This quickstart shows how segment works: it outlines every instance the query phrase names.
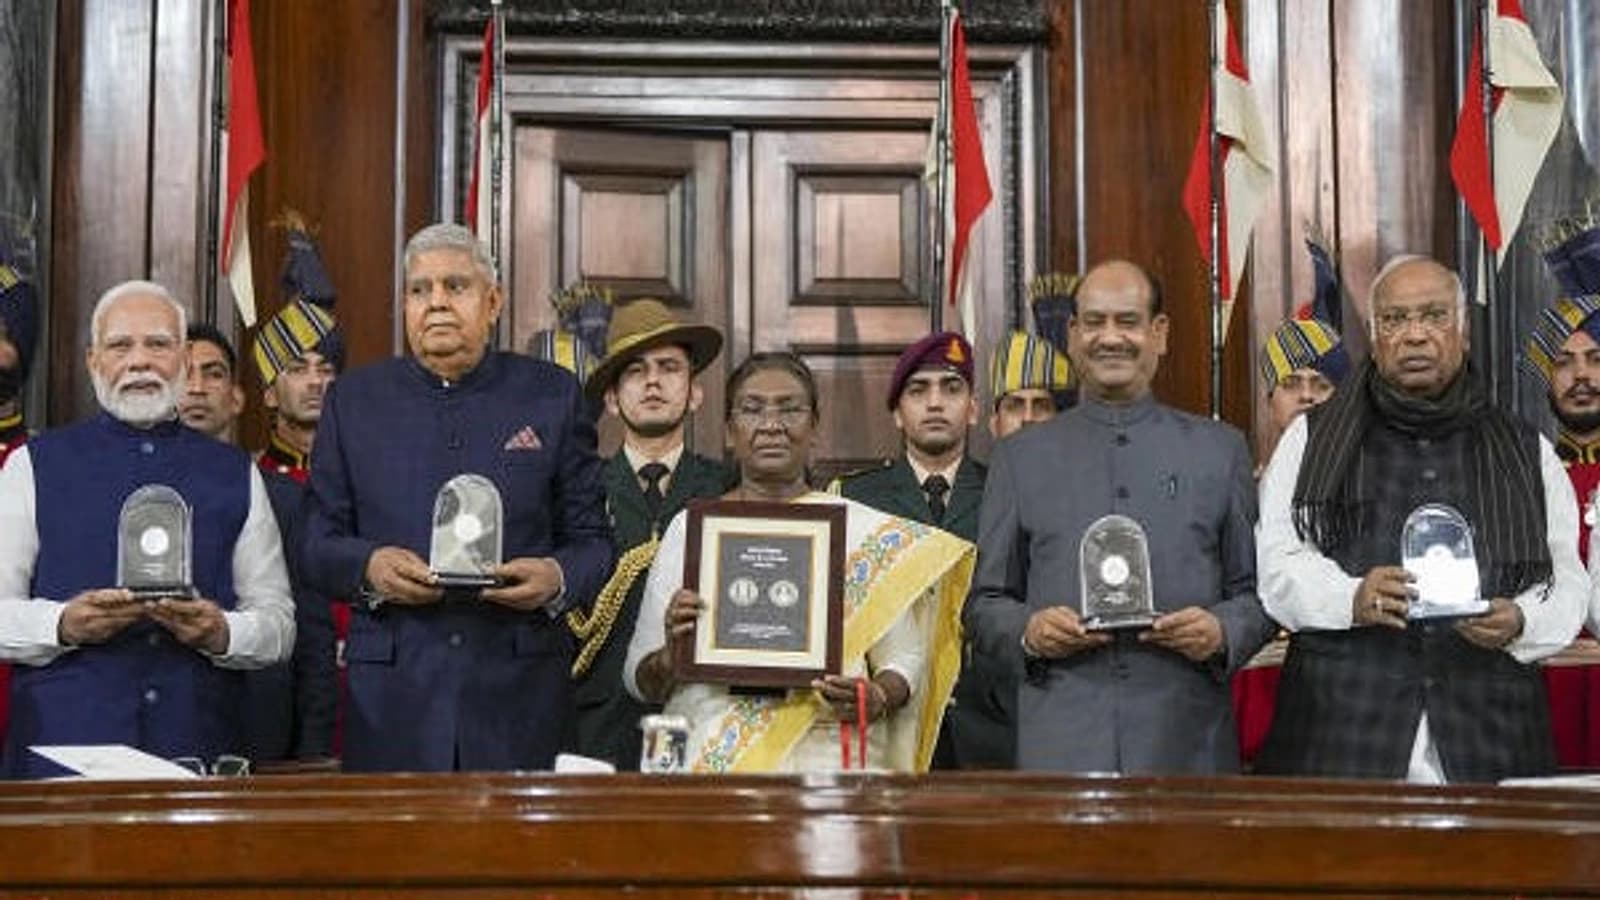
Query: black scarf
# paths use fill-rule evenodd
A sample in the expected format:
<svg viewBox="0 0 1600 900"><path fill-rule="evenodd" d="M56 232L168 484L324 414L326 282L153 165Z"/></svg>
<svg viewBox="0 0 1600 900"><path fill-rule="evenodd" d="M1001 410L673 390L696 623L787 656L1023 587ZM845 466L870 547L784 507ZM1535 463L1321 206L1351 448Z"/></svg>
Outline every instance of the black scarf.
<svg viewBox="0 0 1600 900"><path fill-rule="evenodd" d="M1537 441L1525 440L1516 422L1494 406L1469 366L1436 398L1421 398L1399 391L1379 376L1369 360L1351 381L1327 403L1307 413L1308 438L1293 498L1293 517L1298 535L1329 555L1361 534L1364 506L1372 495L1367 467L1361 464L1362 446L1369 429L1379 421L1408 435L1441 438L1465 428L1472 429L1469 495L1482 521L1475 522L1490 588L1512 594L1551 577L1552 567L1546 536L1546 515Z"/></svg>

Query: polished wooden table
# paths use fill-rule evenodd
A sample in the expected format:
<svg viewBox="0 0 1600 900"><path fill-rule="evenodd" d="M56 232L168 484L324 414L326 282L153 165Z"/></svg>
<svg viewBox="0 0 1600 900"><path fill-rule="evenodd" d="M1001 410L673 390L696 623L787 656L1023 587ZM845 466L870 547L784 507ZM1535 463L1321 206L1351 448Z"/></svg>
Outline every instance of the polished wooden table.
<svg viewBox="0 0 1600 900"><path fill-rule="evenodd" d="M0 785L0 897L571 897L632 889L658 896L993 897L1131 894L1144 897L1247 896L1310 892L1331 896L1422 894L1457 896L1600 895L1600 793L1557 789L1421 788L1375 783L1232 779L1080 779L1012 773L1001 775L813 777L809 778L498 775L356 777L332 775L156 783L47 783Z"/></svg>

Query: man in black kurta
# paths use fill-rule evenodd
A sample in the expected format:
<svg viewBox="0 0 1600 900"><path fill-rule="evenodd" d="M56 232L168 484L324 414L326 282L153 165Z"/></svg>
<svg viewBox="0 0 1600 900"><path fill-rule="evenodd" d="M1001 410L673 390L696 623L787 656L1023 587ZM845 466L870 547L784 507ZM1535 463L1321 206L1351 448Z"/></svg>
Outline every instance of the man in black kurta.
<svg viewBox="0 0 1600 900"><path fill-rule="evenodd" d="M721 334L709 326L677 323L663 302L642 298L616 310L608 332L608 353L586 380L586 393L623 424L623 447L604 464L603 479L619 564L588 615L575 611L567 619L584 642L576 667L576 726L571 747L580 754L609 761L622 770L637 770L641 746L639 718L657 710L633 698L622 685L622 666L637 617L647 571L668 522L693 498L720 496L728 486L727 472L720 463L690 451L684 444L689 416L701 406L703 394L694 377L715 360L723 344Z"/></svg>

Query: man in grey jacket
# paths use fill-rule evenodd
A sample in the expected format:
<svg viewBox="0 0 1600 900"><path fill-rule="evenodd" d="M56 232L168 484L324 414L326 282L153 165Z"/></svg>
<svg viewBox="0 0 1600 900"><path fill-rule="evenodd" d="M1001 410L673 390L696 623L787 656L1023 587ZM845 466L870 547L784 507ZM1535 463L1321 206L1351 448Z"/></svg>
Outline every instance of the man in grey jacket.
<svg viewBox="0 0 1600 900"><path fill-rule="evenodd" d="M1131 262L1111 261L1091 269L1080 286L1069 330L1069 352L1082 380L1080 405L996 445L980 520L978 568L963 618L981 653L1011 659L1024 674L1018 702L1018 768L1139 774L1231 772L1239 766L1228 679L1276 630L1256 596L1253 530L1257 510L1251 465L1243 436L1234 428L1160 405L1149 388L1167 344L1169 325L1155 281ZM1081 617L1079 543L1092 522L1114 512L1138 521L1148 537L1155 619L1149 627L1114 631L1088 631Z"/></svg>

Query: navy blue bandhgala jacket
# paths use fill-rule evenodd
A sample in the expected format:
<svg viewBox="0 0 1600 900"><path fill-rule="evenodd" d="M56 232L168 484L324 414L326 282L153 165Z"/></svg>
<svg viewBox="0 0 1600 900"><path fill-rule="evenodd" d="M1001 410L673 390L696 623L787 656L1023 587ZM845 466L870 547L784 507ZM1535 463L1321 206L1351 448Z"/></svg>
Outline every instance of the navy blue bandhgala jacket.
<svg viewBox="0 0 1600 900"><path fill-rule="evenodd" d="M381 546L405 547L427 560L435 495L449 478L471 472L490 478L502 495L505 511L504 558L553 557L561 564L566 588L559 604L525 613L475 599L417 607L388 603L371 610L357 604L346 646L349 692L344 735L344 769L356 771L504 770L550 768L572 716L571 665L576 642L558 613L575 605L588 605L609 575L613 558L592 421L585 415L579 382L555 364L493 351L465 378L447 383L410 358L389 360L346 373L329 389L319 426L305 511L302 555L307 582L329 596L358 597L371 553Z"/></svg>
<svg viewBox="0 0 1600 900"><path fill-rule="evenodd" d="M163 484L178 490L192 510L193 580L200 593L226 610L235 607L232 555L250 508L250 460L245 453L171 421L143 431L103 413L93 419L40 434L28 443L36 495L35 522L39 540L31 588L32 596L63 602L84 591L116 586L118 516L125 498L144 484ZM237 752L237 709L240 672L219 668L201 654L177 642L164 628L145 618L103 644L71 650L44 666L17 665L13 671L10 724L6 744L6 770L13 778L58 775L62 770L25 749L33 745L122 743L164 757L199 756L209 760L221 753Z"/></svg>

